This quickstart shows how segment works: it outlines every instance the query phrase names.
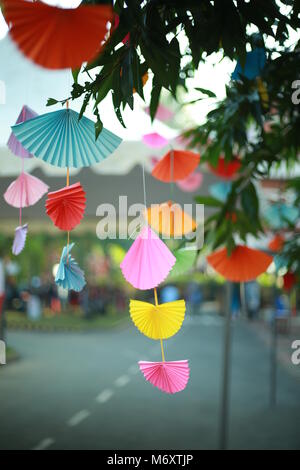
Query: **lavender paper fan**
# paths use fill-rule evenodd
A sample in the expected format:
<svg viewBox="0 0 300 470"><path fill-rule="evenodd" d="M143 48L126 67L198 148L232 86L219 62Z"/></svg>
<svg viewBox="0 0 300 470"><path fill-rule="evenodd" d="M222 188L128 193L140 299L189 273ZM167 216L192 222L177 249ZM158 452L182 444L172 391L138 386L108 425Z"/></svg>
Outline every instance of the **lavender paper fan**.
<svg viewBox="0 0 300 470"><path fill-rule="evenodd" d="M34 156L26 150L16 137L13 132L11 132L7 145L13 154L19 157L24 158L31 158ZM24 105L19 115L15 124L17 124L21 123L38 116L38 114L30 108L28 106Z"/></svg>
<svg viewBox="0 0 300 470"><path fill-rule="evenodd" d="M15 230L15 235L12 248L12 253L17 256L21 253L24 248L26 240L28 229L28 224L26 224L22 226L18 226Z"/></svg>

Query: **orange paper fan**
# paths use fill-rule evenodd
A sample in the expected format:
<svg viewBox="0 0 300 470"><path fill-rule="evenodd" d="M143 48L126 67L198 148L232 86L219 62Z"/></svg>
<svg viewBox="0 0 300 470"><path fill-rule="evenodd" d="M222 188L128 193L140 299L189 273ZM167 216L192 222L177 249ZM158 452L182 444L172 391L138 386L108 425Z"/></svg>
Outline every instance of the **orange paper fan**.
<svg viewBox="0 0 300 470"><path fill-rule="evenodd" d="M152 171L152 176L161 181L166 182L178 181L184 179L194 171L198 165L200 160L200 155L190 151L171 150L156 164Z"/></svg>
<svg viewBox="0 0 300 470"><path fill-rule="evenodd" d="M93 6L81 6L75 9L65 9L48 5L41 2L30 2L22 0L2 0L4 15L10 29L10 35L24 54L36 63L49 69L79 68L83 62L92 60L100 50L101 44L107 31L106 25L112 18L112 9L109 5Z"/></svg>
<svg viewBox="0 0 300 470"><path fill-rule="evenodd" d="M154 204L147 209L146 216L149 225L156 231L166 236L176 237L180 237L189 233L190 233L196 229L196 223L192 217L181 209L180 205L172 202L172 200L161 204Z"/></svg>
<svg viewBox="0 0 300 470"><path fill-rule="evenodd" d="M282 250L284 243L285 240L284 239L280 234L276 234L269 243L268 246L269 249L274 252L278 252Z"/></svg>
<svg viewBox="0 0 300 470"><path fill-rule="evenodd" d="M67 186L57 191L48 193L46 204L46 212L53 222L59 229L69 231L75 228L80 222L83 217L86 204L86 200L85 193L80 183L78 182L70 186Z"/></svg>
<svg viewBox="0 0 300 470"><path fill-rule="evenodd" d="M252 280L267 270L273 259L272 257L261 251L238 245L231 254L229 257L227 254L227 249L224 248L207 256L208 263L220 274L228 280L235 282L244 282Z"/></svg>

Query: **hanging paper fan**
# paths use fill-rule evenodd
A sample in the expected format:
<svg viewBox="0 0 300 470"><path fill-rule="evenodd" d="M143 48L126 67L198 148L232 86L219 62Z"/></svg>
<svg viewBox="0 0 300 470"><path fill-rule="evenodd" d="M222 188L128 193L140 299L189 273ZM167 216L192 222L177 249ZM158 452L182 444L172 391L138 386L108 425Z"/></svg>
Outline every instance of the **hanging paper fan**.
<svg viewBox="0 0 300 470"><path fill-rule="evenodd" d="M187 360L183 360L179 361L157 362L139 361L139 367L145 378L148 381L154 386L167 393L172 394L184 390L188 382L190 373L189 365Z"/></svg>
<svg viewBox="0 0 300 470"><path fill-rule="evenodd" d="M193 192L200 188L201 185L203 181L203 174L199 172L194 172L188 176L184 179L177 181L177 185L182 191L187 192Z"/></svg>
<svg viewBox="0 0 300 470"><path fill-rule="evenodd" d="M60 167L73 167L78 168L90 166L101 161L109 156L121 143L121 139L111 132L104 128L95 142L95 135L94 122L84 116L79 120L79 114L69 108L48 113L12 127L13 132L25 148L36 156L52 165Z"/></svg>
<svg viewBox="0 0 300 470"><path fill-rule="evenodd" d="M7 143L8 148L9 148L13 154L22 158L30 158L34 156L28 152L20 143L12 132ZM27 106L25 105L24 105L17 119L16 124L23 122L38 116L38 114Z"/></svg>
<svg viewBox="0 0 300 470"><path fill-rule="evenodd" d="M166 339L171 337L177 333L181 327L185 313L185 300L179 300L158 305L136 300L130 300L130 314L133 322L140 332L152 339Z"/></svg>
<svg viewBox="0 0 300 470"><path fill-rule="evenodd" d="M18 208L23 207L27 207L35 204L48 190L48 186L43 182L39 179L27 173L23 172L16 180L11 183L4 194L4 198L7 203L12 206Z"/></svg>
<svg viewBox="0 0 300 470"><path fill-rule="evenodd" d="M173 266L176 260L175 258L168 248L160 239L155 232L152 231L150 227L144 227L128 251L120 266L125 279L137 289L145 290L153 288L157 286L165 279Z"/></svg>
<svg viewBox="0 0 300 470"><path fill-rule="evenodd" d="M149 225L156 231L165 236L177 237L181 237L195 230L197 226L196 223L190 215L182 210L179 204L173 203L172 200L164 203L151 205L147 210L146 217Z"/></svg>
<svg viewBox="0 0 300 470"><path fill-rule="evenodd" d="M46 212L56 226L62 230L71 231L79 224L83 217L86 205L86 200L85 193L80 183L78 182L70 186L67 186L57 191L48 193L46 204Z"/></svg>
<svg viewBox="0 0 300 470"><path fill-rule="evenodd" d="M154 133L147 134L142 137L143 142L147 145L152 148L160 148L165 146L168 142L168 140L156 132Z"/></svg>
<svg viewBox="0 0 300 470"><path fill-rule="evenodd" d="M227 181L222 181L214 184L210 186L209 191L212 196L220 201L224 202L226 201L228 196L231 191L232 185L232 183Z"/></svg>
<svg viewBox="0 0 300 470"><path fill-rule="evenodd" d="M157 119L163 122L170 121L174 116L174 112L167 108L166 106L159 104L155 115L155 119ZM146 113L150 115L150 108L146 106L145 111Z"/></svg>
<svg viewBox="0 0 300 470"><path fill-rule="evenodd" d="M167 183L184 179L194 171L198 165L200 160L200 155L190 151L170 150L156 165L152 171L152 176L159 180Z"/></svg>
<svg viewBox="0 0 300 470"><path fill-rule="evenodd" d="M15 255L19 255L22 251L24 248L26 240L28 229L28 224L25 224L25 225L17 227L15 230L15 235L12 248L12 253Z"/></svg>
<svg viewBox="0 0 300 470"><path fill-rule="evenodd" d="M243 246L237 246L233 251L229 257L227 254L227 249L224 248L207 256L207 261L216 271L227 279L234 282L246 282L254 279L261 274L266 271L273 260L273 258L261 251Z"/></svg>
<svg viewBox="0 0 300 470"><path fill-rule="evenodd" d="M269 249L274 252L278 252L282 250L284 243L284 236L283 238L280 234L276 234L269 243L268 246Z"/></svg>
<svg viewBox="0 0 300 470"><path fill-rule="evenodd" d="M176 262L173 268L169 274L167 280L169 282L187 273L194 267L197 256L197 250L191 250L183 248L175 251L174 254L176 258Z"/></svg>
<svg viewBox="0 0 300 470"><path fill-rule="evenodd" d="M236 157L232 160L230 161L226 161L224 156L220 156L218 161L217 166L212 166L214 165L208 164L208 165L210 169L214 174L223 179L232 179L239 170L241 167L241 163L238 157Z"/></svg>
<svg viewBox="0 0 300 470"><path fill-rule="evenodd" d="M283 277L283 286L284 290L289 291L292 289L297 282L297 277L295 273L291 272L287 272Z"/></svg>
<svg viewBox="0 0 300 470"><path fill-rule="evenodd" d="M266 220L270 227L276 230L283 228L287 228L290 224L294 224L299 216L299 209L294 206L289 206L283 203L276 203L267 208L264 212L264 216Z"/></svg>
<svg viewBox="0 0 300 470"><path fill-rule="evenodd" d="M49 69L80 68L83 62L92 60L101 50L101 44L107 32L107 23L112 20L112 9L109 5L89 6L80 6L75 9L68 9L51 6L41 2L31 2L20 0L2 0L4 16L10 28L9 33L20 49L27 57L39 65Z"/></svg>
<svg viewBox="0 0 300 470"><path fill-rule="evenodd" d="M78 292L81 291L86 283L83 271L79 267L77 263L71 255L70 253L74 245L74 242L69 245L64 247L62 253L58 269L56 275L55 280L56 284L64 288L69 290L73 290Z"/></svg>

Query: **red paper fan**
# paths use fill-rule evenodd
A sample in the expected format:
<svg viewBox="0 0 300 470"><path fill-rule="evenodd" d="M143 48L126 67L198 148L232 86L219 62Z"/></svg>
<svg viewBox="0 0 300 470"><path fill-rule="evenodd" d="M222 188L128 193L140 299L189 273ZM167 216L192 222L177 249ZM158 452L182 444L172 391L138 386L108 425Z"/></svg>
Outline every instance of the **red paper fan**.
<svg viewBox="0 0 300 470"><path fill-rule="evenodd" d="M239 170L241 166L241 163L238 157L233 157L235 158L231 161L225 161L225 157L221 156L220 155L217 166L212 166L214 165L208 164L208 165L210 169L214 174L223 179L231 179Z"/></svg>
<svg viewBox="0 0 300 470"><path fill-rule="evenodd" d="M24 54L36 63L44 67L51 69L79 68L83 62L92 60L100 50L101 44L107 31L106 25L112 18L112 9L109 5L93 6L81 6L75 9L65 9L48 5L41 2L30 2L22 0L2 0L5 18L10 28L10 35Z"/></svg>
<svg viewBox="0 0 300 470"><path fill-rule="evenodd" d="M190 151L171 150L156 164L152 171L152 176L161 181L165 182L169 182L181 180L185 178L189 175L195 170L199 163L200 159L200 155Z"/></svg>
<svg viewBox="0 0 300 470"><path fill-rule="evenodd" d="M273 259L272 257L258 250L238 245L229 257L227 254L227 249L224 248L207 256L207 261L216 271L227 279L234 282L244 282L252 280L267 270Z"/></svg>
<svg viewBox="0 0 300 470"><path fill-rule="evenodd" d="M283 277L283 286L284 290L289 291L292 289L297 282L297 276L295 273L291 272L287 272Z"/></svg>
<svg viewBox="0 0 300 470"><path fill-rule="evenodd" d="M69 231L75 228L80 222L83 217L86 204L86 200L85 193L80 183L78 182L70 186L67 186L57 191L48 193L48 197L46 203L46 212L53 222L59 229Z"/></svg>
<svg viewBox="0 0 300 470"><path fill-rule="evenodd" d="M283 249L284 241L285 241L283 237L281 235L277 234L278 235L275 235L273 239L269 242L268 247L271 251L276 252L281 251L282 247Z"/></svg>

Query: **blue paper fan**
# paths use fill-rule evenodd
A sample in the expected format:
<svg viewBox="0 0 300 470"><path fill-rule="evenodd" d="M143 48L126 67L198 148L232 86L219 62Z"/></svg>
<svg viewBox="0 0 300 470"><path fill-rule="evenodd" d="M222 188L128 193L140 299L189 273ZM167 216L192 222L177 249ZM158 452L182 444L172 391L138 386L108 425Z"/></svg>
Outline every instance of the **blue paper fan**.
<svg viewBox="0 0 300 470"><path fill-rule="evenodd" d="M264 214L265 219L272 229L277 229L286 228L289 224L293 224L296 222L299 215L299 211L297 207L293 206L289 206L283 203L277 203L268 207Z"/></svg>
<svg viewBox="0 0 300 470"><path fill-rule="evenodd" d="M260 76L264 68L266 61L266 53L264 48L256 48L251 51L247 52L246 57L245 66L243 67L239 60L232 75L232 80L240 80L241 76L245 76L248 80L252 80L257 77Z"/></svg>
<svg viewBox="0 0 300 470"><path fill-rule="evenodd" d="M97 140L95 140L95 133L94 122L84 116L79 121L79 114L71 109L64 109L58 111L47 113L22 123L12 126L13 133L26 149L35 156L54 166L63 167L72 167L77 168L90 166L101 161L109 156L120 144L122 139L111 132L104 128L101 132Z"/></svg>
<svg viewBox="0 0 300 470"><path fill-rule="evenodd" d="M217 182L210 186L209 190L211 195L215 198L223 202L227 201L228 194L230 193L232 185L231 182L223 181L221 182Z"/></svg>
<svg viewBox="0 0 300 470"><path fill-rule="evenodd" d="M74 242L68 246L64 246L62 253L57 273L55 279L56 284L64 288L69 290L73 290L78 292L81 291L86 283L83 271L79 267L77 263L71 255L70 253L74 245Z"/></svg>

